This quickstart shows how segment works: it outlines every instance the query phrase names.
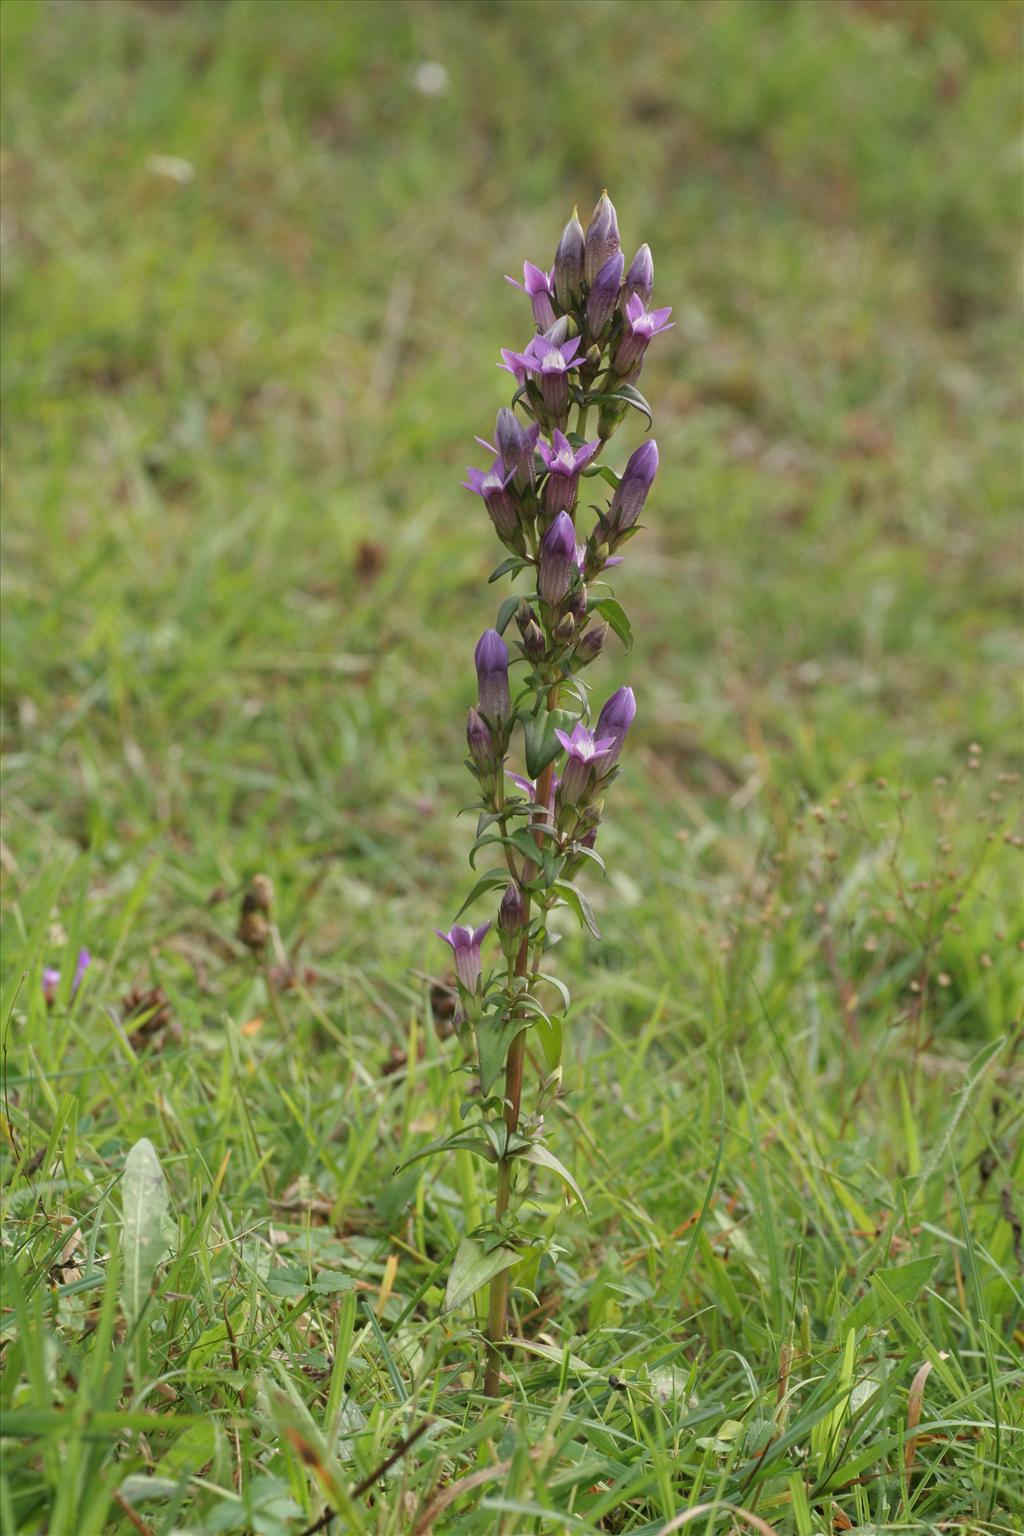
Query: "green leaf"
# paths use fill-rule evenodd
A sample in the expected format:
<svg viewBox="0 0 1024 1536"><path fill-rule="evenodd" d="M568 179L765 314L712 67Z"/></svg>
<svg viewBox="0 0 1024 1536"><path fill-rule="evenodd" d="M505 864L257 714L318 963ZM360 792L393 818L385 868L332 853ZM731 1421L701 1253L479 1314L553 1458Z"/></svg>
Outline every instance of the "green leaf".
<svg viewBox="0 0 1024 1536"><path fill-rule="evenodd" d="M881 1326L911 1302L928 1281L938 1261L938 1255L916 1259L900 1266L875 1271L869 1278L871 1291L857 1302L847 1316L846 1326L854 1330L864 1325Z"/></svg>
<svg viewBox="0 0 1024 1536"><path fill-rule="evenodd" d="M502 562L491 574L488 579L489 584L493 583L505 575L510 573L514 575L526 567L532 564L531 560L518 556L511 556ZM515 602L518 606L518 597Z"/></svg>
<svg viewBox="0 0 1024 1536"><path fill-rule="evenodd" d="M622 477L608 465L603 463L591 463L582 470L582 477L589 477L599 476L615 489L619 487Z"/></svg>
<svg viewBox="0 0 1024 1536"><path fill-rule="evenodd" d="M623 607L615 598L592 598L588 605L588 611L598 611L622 642L627 652L632 648L633 636L629 619Z"/></svg>
<svg viewBox="0 0 1024 1536"><path fill-rule="evenodd" d="M520 599L518 595L513 594L504 600L499 609L495 627L499 634L503 634L519 605Z"/></svg>
<svg viewBox="0 0 1024 1536"><path fill-rule="evenodd" d="M601 935L596 923L589 901L570 881L556 880L552 888L574 912L578 918L582 927L587 927L594 937L600 939Z"/></svg>
<svg viewBox="0 0 1024 1536"><path fill-rule="evenodd" d="M545 1168L555 1173L565 1184L586 1213L587 1208L582 1192L572 1176L560 1161L542 1142L532 1142L526 1149L513 1154L534 1165Z"/></svg>
<svg viewBox="0 0 1024 1536"><path fill-rule="evenodd" d="M569 990L561 979L549 973L538 971L537 976L554 988L559 994L562 1000L564 1010L568 1012L571 1002Z"/></svg>
<svg viewBox="0 0 1024 1536"><path fill-rule="evenodd" d="M431 1141L395 1168L394 1173L396 1175L420 1160L441 1152L459 1149L467 1150L491 1162L497 1161L493 1151L486 1139L469 1131L464 1131Z"/></svg>
<svg viewBox="0 0 1024 1536"><path fill-rule="evenodd" d="M520 1261L521 1255L513 1248L503 1245L488 1250L476 1239L464 1237L459 1245L447 1283L443 1312L447 1314L463 1304L497 1275Z"/></svg>
<svg viewBox="0 0 1024 1536"><path fill-rule="evenodd" d="M537 1037L540 1042L548 1070L553 1073L562 1063L563 1031L561 1017L556 1015L537 1019L534 1026Z"/></svg>
<svg viewBox="0 0 1024 1536"><path fill-rule="evenodd" d="M633 385L623 383L612 391L592 394L588 397L588 404L607 404L623 406L630 406L646 416L649 429L653 424L653 417L651 409L645 398Z"/></svg>
<svg viewBox="0 0 1024 1536"><path fill-rule="evenodd" d="M477 898L489 891L505 885L509 879L507 870L498 871L494 870L483 876L473 887L456 914L455 922Z"/></svg>
<svg viewBox="0 0 1024 1536"><path fill-rule="evenodd" d="M504 1067L509 1047L514 1039L529 1026L529 1020L520 1017L508 1019L497 1025L483 1021L476 1027L481 1091L486 1096Z"/></svg>
<svg viewBox="0 0 1024 1536"><path fill-rule="evenodd" d="M168 1238L169 1202L164 1175L155 1149L147 1138L141 1138L130 1150L126 1159L123 1183L123 1224L122 1235L124 1266L121 1283L121 1301L129 1325L138 1320L147 1302L155 1269L171 1248Z"/></svg>

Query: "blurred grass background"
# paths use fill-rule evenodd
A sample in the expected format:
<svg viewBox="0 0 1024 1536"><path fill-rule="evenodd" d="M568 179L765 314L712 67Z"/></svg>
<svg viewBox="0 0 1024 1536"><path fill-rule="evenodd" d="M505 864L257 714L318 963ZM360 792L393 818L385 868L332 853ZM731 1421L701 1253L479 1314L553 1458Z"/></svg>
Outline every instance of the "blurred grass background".
<svg viewBox="0 0 1024 1536"><path fill-rule="evenodd" d="M3 6L3 494L6 990L20 1072L64 1075L89 1126L94 1178L143 1132L179 1163L179 1192L237 1135L250 1160L227 1178L222 1224L253 1219L253 1188L335 1178L325 1140L370 1126L368 1201L387 1234L412 1187L389 1196L388 1175L416 1117L388 1118L383 1070L402 1085L408 1020L464 885L463 730L474 642L496 607L490 525L458 481L507 394L497 352L530 336L526 302L501 280L526 258L546 265L568 213L610 188L628 249L653 245L657 296L678 321L644 371L663 463L647 522L616 582L638 642L601 663L606 689L632 682L641 712L601 840L614 877L594 893L607 942L565 941L569 979L580 988L581 1118L619 1138L622 1180L670 1231L705 1189L709 1141L681 1153L672 1124L711 1125L718 1056L733 1098L740 1049L769 1142L776 1112L815 1122L842 1169L871 1162L868 1203L908 1168L895 1084L904 1071L923 1142L939 1136L971 1052L1019 1026L1019 865L1010 803L1020 762L1020 6L999 0L505 3L106 3L6 0ZM233 934L239 882L259 868L273 875L285 948L314 967L287 1014L239 1047L236 1029L266 1003ZM123 993L159 983L187 1033L141 1072L117 1024ZM265 1165L226 1104L205 1108L225 1029L249 1066ZM82 942L97 954L84 999L49 1016L38 999L38 968ZM662 1065L631 1113L657 1127L657 1154L622 1123L616 1100L637 1029ZM47 1141L55 1105L34 1092L14 1104L25 1146ZM1015 1229L994 1191L978 1191L986 1242L1009 1255ZM803 1098L792 1100L764 1022L766 1005L796 1057ZM315 1135L297 1134L270 1078L283 1059ZM614 1305L562 1273L563 1292L594 1328ZM609 1241L623 1215L613 1185L579 1251ZM822 1317L840 1259L825 1245L813 1281ZM802 1198L786 1182L774 1209L802 1221ZM772 1329L748 1342L752 1359L775 1362ZM715 1346L754 1323L738 1302ZM912 912L907 890L952 887ZM632 425L611 445L614 464L639 440Z"/></svg>

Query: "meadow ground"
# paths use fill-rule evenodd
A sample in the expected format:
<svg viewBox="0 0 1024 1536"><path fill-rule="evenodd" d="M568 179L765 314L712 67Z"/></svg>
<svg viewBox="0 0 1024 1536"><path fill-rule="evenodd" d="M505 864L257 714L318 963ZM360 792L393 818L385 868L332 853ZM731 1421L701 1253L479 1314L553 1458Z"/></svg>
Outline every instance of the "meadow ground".
<svg viewBox="0 0 1024 1536"><path fill-rule="evenodd" d="M1022 1337L1018 324L1012 265L1018 242L1021 7L1015 3L563 4L4 3L4 60L4 1231L1 1528L57 1536L240 1532L295 1536L343 1506L331 1530L370 1533L760 1531L1020 1531L1024 1519ZM551 1145L587 1190L589 1221L538 1180L537 1220L564 1250L518 1303L507 1403L479 1397L473 1308L440 1318L446 1262L490 1195L469 1155L392 1170L448 1124L458 1046L447 1033L444 954L429 930L451 919L467 883L463 717L472 696L471 646L494 612L491 529L458 481L504 397L497 349L528 339L524 302L501 278L549 252L575 199L586 209L607 184L629 241L655 247L658 298L680 321L645 373L663 464L647 519L617 584L638 638L601 664L606 688L632 682L641 712L601 840L611 875L589 886L604 942L565 929L560 965L576 996L563 1104ZM125 1157L141 1136L152 1141L167 1180L173 1251L147 1300L122 1261ZM236 939L240 888L257 870L273 878L280 949L263 968ZM402 1438L426 1424L415 1447L375 1477ZM81 944L94 960L74 997L71 972ZM41 968L64 972L47 1007Z"/></svg>

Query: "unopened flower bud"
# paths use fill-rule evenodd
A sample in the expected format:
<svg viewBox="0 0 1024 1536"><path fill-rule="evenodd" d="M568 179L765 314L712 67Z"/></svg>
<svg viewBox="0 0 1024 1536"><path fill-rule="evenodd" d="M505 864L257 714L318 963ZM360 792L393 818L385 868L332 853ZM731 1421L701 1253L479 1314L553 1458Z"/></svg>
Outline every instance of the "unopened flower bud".
<svg viewBox="0 0 1024 1536"><path fill-rule="evenodd" d="M598 273L607 261L620 247L620 241L615 208L608 196L607 191L603 191L593 213L585 235L584 264L584 276L587 284L592 285Z"/></svg>
<svg viewBox="0 0 1024 1536"><path fill-rule="evenodd" d="M535 480L534 447L540 429L536 425L531 429L524 428L510 407L501 407L497 417L495 442L506 473L512 472L512 485L518 492L532 487Z"/></svg>
<svg viewBox="0 0 1024 1536"><path fill-rule="evenodd" d="M541 541L538 584L538 589L543 600L553 606L559 603L568 589L572 571L575 565L575 531L572 521L567 512L561 510L555 518Z"/></svg>
<svg viewBox="0 0 1024 1536"><path fill-rule="evenodd" d="M639 295L645 307L649 304L653 291L654 271L652 255L649 246L645 243L639 248L625 276L625 291L623 297L624 303L634 294Z"/></svg>
<svg viewBox="0 0 1024 1536"><path fill-rule="evenodd" d="M617 304L622 282L624 262L621 251L614 251L595 276L588 298L586 311L587 327L592 336L599 337L605 332L610 323Z"/></svg>
<svg viewBox="0 0 1024 1536"><path fill-rule="evenodd" d="M561 346L577 333L577 328L571 324L568 316L562 316L553 322L543 333L543 340L554 346Z"/></svg>
<svg viewBox="0 0 1024 1536"><path fill-rule="evenodd" d="M474 655L478 679L479 711L491 724L501 724L508 720L511 708L508 676L509 654L506 646L499 633L493 629L488 629L477 644Z"/></svg>
<svg viewBox="0 0 1024 1536"><path fill-rule="evenodd" d="M613 745L605 757L600 770L603 777L617 761L622 745L636 715L636 703L632 688L622 687L612 695L601 710L594 735L599 738L611 738Z"/></svg>
<svg viewBox="0 0 1024 1536"><path fill-rule="evenodd" d="M524 596L519 602L515 615L516 623L521 635L525 637L526 630L530 623L536 621L536 612Z"/></svg>
<svg viewBox="0 0 1024 1536"><path fill-rule="evenodd" d="M546 645L543 633L538 624L531 620L522 633L523 637L523 651L528 660L535 664L543 662L546 652Z"/></svg>
<svg viewBox="0 0 1024 1536"><path fill-rule="evenodd" d="M574 208L572 217L566 225L559 242L554 261L553 278L556 300L563 309L568 310L577 304L581 296L584 264L585 242L584 232L578 216L578 211Z"/></svg>
<svg viewBox="0 0 1024 1536"><path fill-rule="evenodd" d="M509 882L500 904L498 916L498 926L502 933L515 936L522 928L526 919L526 910L522 891L517 883Z"/></svg>
<svg viewBox="0 0 1024 1536"><path fill-rule="evenodd" d="M467 719L467 741L470 754L475 764L482 769L492 768L495 762L495 753L493 739L487 726L476 709L470 708Z"/></svg>
<svg viewBox="0 0 1024 1536"><path fill-rule="evenodd" d="M586 619L587 611L587 590L582 581L572 588L565 604L566 613L573 618L574 624L577 629L581 628ZM577 550L577 566L579 567L580 550Z"/></svg>
<svg viewBox="0 0 1024 1536"><path fill-rule="evenodd" d="M626 406L603 403L600 409L598 419L598 431L599 437L602 442L608 441L618 429L622 422L625 414Z"/></svg>
<svg viewBox="0 0 1024 1536"><path fill-rule="evenodd" d="M610 506L607 521L614 533L623 533L636 523L642 511L658 468L659 456L656 441L650 438L636 449L628 461L620 482L614 493Z"/></svg>
<svg viewBox="0 0 1024 1536"><path fill-rule="evenodd" d="M560 644L566 644L572 640L576 627L576 622L572 613L567 611L561 618L553 630L553 638Z"/></svg>
<svg viewBox="0 0 1024 1536"><path fill-rule="evenodd" d="M596 627L588 629L581 638L576 649L576 662L579 667L585 666L597 658L602 650L608 630L607 622Z"/></svg>

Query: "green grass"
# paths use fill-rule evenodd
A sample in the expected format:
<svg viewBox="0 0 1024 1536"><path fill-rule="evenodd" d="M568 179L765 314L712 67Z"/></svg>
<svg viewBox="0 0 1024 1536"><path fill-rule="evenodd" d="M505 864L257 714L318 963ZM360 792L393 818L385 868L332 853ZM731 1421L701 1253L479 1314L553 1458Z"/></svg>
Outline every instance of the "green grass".
<svg viewBox="0 0 1024 1536"><path fill-rule="evenodd" d="M300 1535L332 1504L351 1533L704 1532L1018 1532L1024 1518L1019 760L1019 339L1015 304L1022 9L1014 3L760 4L41 4L4 0L4 55L4 1182L0 1529L32 1536ZM588 885L605 941L565 930L559 966L576 997L563 1101L550 1144L586 1188L589 1221L538 1179L535 1221L563 1250L519 1295L507 1404L480 1399L473 1308L440 1318L446 1260L492 1196L469 1155L392 1170L451 1122L459 1048L444 1032L443 954L429 927L452 917L466 888L463 741L474 642L496 607L491 533L457 480L504 396L497 349L528 338L523 301L500 279L550 250L574 200L586 208L607 184L628 242L653 244L659 297L680 320L645 373L663 464L644 533L618 576L638 641L599 665L603 688L633 683L641 713L601 839L610 878ZM122 1260L125 1158L147 1136L165 1173L174 1242L140 1318ZM256 870L273 877L280 948L275 986L235 938L241 887ZM123 1000L159 986L168 1004L144 1041ZM427 97L411 81L420 61L443 62L448 91ZM83 942L96 958L74 999L69 974ZM40 968L56 963L66 980L47 1009ZM426 1431L384 1475L372 1474L421 1425Z"/></svg>

